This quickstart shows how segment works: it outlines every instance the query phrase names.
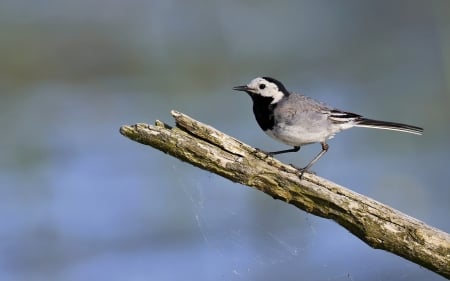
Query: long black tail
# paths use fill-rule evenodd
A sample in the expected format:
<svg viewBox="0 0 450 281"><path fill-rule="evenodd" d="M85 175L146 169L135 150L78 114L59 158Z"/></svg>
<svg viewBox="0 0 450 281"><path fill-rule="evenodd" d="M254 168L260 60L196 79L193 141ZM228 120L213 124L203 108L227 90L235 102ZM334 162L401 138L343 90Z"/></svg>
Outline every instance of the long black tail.
<svg viewBox="0 0 450 281"><path fill-rule="evenodd" d="M358 123L354 126L363 127L391 130L405 132L420 135L422 135L423 131L423 128L418 127L410 125L392 122L375 120L363 118L361 118L355 122L357 122Z"/></svg>

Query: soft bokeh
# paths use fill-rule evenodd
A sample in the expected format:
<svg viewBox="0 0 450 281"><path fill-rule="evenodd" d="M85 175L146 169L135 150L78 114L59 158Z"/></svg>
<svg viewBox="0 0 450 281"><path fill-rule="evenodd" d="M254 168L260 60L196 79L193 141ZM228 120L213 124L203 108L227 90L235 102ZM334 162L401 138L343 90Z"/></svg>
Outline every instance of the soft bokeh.
<svg viewBox="0 0 450 281"><path fill-rule="evenodd" d="M274 76L284 82L289 89L303 92L339 108L375 118L408 123L426 128L424 136L365 129L349 130L330 141L330 152L313 168L319 175L376 199L450 233L449 143L450 139L450 1L356 1L262 1L140 0L116 1L2 0L0 4L0 132L0 280L360 280L444 280L440 276L392 254L370 248L333 222L313 216L247 187L235 184L123 137L117 132L121 125L160 120L173 124L169 110L176 109L264 150L287 148L267 137L256 125L248 96L230 89L260 75ZM280 160L302 166L321 148L312 144L296 154L280 155Z"/></svg>

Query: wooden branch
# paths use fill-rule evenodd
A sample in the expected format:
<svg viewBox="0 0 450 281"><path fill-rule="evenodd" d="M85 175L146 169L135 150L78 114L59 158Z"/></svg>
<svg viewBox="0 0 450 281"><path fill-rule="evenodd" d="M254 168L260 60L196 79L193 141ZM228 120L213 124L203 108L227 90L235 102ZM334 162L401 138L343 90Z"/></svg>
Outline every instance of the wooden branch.
<svg viewBox="0 0 450 281"><path fill-rule="evenodd" d="M151 146L182 160L231 180L257 189L266 193L274 198L282 200L314 215L334 220L373 248L382 249L398 255L429 269L445 277L450 278L450 235L381 203L312 174L306 173L301 181L297 175L297 170L211 127L201 123L179 112L171 111L177 126L173 128L157 120L155 125L140 124L120 127L120 133L129 138L140 143Z"/></svg>

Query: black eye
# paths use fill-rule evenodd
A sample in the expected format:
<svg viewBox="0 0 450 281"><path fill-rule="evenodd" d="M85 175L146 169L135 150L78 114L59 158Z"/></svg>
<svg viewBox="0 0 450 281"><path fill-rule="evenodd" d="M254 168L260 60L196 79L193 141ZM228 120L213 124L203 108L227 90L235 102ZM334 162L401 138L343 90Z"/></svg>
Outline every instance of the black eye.
<svg viewBox="0 0 450 281"><path fill-rule="evenodd" d="M260 90L265 89L266 85L264 84L261 84L259 85L259 89L262 89Z"/></svg>

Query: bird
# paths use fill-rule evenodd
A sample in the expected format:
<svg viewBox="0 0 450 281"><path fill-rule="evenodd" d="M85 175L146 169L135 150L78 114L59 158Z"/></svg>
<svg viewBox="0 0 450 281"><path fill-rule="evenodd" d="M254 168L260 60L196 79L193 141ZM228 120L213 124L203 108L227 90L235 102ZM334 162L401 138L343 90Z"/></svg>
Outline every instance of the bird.
<svg viewBox="0 0 450 281"><path fill-rule="evenodd" d="M362 127L398 131L419 135L423 135L423 128L415 126L400 123L370 119L364 117L358 114L342 110L329 106L310 97L297 93L288 91L284 85L278 80L267 76L254 78L248 85L233 87L233 90L246 92L252 100L253 104L253 112L256 120L259 126L267 135L280 142L293 147L289 149L270 152L264 152L270 156L292 152L298 152L302 146L315 143L320 143L321 147L321 151L303 168L298 168L300 180L304 173L308 171L329 149L329 144L326 142L340 132L355 127Z"/></svg>

